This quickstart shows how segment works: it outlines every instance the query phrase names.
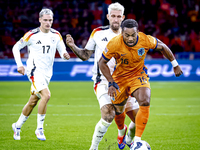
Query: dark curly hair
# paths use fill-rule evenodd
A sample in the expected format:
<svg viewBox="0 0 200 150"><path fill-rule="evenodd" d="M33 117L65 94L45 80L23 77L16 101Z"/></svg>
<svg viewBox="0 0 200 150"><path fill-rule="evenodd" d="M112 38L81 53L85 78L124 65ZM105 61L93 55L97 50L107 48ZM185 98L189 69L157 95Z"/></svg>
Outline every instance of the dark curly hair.
<svg viewBox="0 0 200 150"><path fill-rule="evenodd" d="M133 19L126 19L126 20L122 22L122 32L126 26L126 28L132 28L136 27L138 30L138 25L137 21L136 21Z"/></svg>

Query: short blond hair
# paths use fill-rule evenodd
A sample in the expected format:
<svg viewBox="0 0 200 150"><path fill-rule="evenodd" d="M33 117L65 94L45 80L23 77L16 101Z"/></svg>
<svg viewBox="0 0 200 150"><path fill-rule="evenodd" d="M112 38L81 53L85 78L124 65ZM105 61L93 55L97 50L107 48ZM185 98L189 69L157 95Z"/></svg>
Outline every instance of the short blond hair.
<svg viewBox="0 0 200 150"><path fill-rule="evenodd" d="M48 15L52 15L53 18L53 14L52 10L51 10L47 8L43 8L40 12L39 14L39 18L41 18L44 14Z"/></svg>
<svg viewBox="0 0 200 150"><path fill-rule="evenodd" d="M110 16L111 10L117 10L122 12L122 16L124 13L124 6L117 2L110 4L108 8L108 13Z"/></svg>

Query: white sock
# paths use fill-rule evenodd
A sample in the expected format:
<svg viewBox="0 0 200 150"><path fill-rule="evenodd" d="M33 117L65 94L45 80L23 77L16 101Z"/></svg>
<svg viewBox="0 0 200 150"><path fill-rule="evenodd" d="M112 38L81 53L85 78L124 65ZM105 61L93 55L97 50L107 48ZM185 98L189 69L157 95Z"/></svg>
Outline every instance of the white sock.
<svg viewBox="0 0 200 150"><path fill-rule="evenodd" d="M43 128L44 121L45 117L46 114L37 114L37 129L42 128Z"/></svg>
<svg viewBox="0 0 200 150"><path fill-rule="evenodd" d="M24 116L22 112L17 122L16 123L16 128L21 128L24 123L25 123L29 116Z"/></svg>
<svg viewBox="0 0 200 150"><path fill-rule="evenodd" d="M126 143L130 145L132 142L135 135L135 123L132 122L130 123L128 132L126 138ZM132 130L130 130L130 124L131 126Z"/></svg>
<svg viewBox="0 0 200 150"><path fill-rule="evenodd" d="M108 127L112 124L105 121L105 120L101 118L99 122L96 124L94 133L93 135L92 144L90 148L90 150L94 149L98 149L98 146L103 137L106 132L108 128Z"/></svg>
<svg viewBox="0 0 200 150"><path fill-rule="evenodd" d="M135 136L134 139L134 141L141 141L141 137Z"/></svg>
<svg viewBox="0 0 200 150"><path fill-rule="evenodd" d="M118 128L118 134L119 136L123 136L125 133L125 125L124 128L120 130Z"/></svg>

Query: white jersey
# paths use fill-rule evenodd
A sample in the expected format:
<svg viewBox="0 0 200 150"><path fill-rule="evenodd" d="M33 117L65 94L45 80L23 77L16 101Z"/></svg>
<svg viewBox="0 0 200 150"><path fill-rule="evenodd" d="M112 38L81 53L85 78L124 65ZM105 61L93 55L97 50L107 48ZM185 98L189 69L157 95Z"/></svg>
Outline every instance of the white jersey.
<svg viewBox="0 0 200 150"><path fill-rule="evenodd" d="M93 30L87 43L85 47L85 49L90 50L95 50L94 63L93 70L92 68L93 75L92 80L97 81L95 80L102 79L106 79L101 72L98 65L98 62L102 55L103 50L105 49L108 42L114 37L118 35L119 34L114 33L109 27L110 26L102 26L104 27L99 27ZM107 64L110 69L112 75L113 69L114 71L115 61L113 57Z"/></svg>
<svg viewBox="0 0 200 150"><path fill-rule="evenodd" d="M63 54L66 53L66 48L62 38L59 32L53 29L49 29L51 30L47 33L44 33L38 28L35 29L28 32L14 45L13 50L14 57L18 67L23 66L20 58L20 54L19 52L23 47L27 46L29 55L27 62L27 75L29 75L34 71L36 70L42 73L46 76L51 78L53 70L53 66L56 50L56 48L59 52L60 56L64 59Z"/></svg>

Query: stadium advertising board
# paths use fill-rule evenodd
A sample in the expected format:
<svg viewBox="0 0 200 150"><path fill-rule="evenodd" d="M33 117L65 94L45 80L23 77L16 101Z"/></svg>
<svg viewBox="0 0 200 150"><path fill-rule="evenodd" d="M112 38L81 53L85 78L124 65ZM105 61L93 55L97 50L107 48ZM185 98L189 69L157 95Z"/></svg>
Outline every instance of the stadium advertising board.
<svg viewBox="0 0 200 150"><path fill-rule="evenodd" d="M179 77L178 78L174 76L173 69L171 63L167 60L146 60L145 63L148 69L148 73L150 77L150 81L200 81L200 60L178 60L179 64L183 71L183 76ZM91 60L83 62L79 60L75 59L70 61L63 61L59 59L56 59L54 65L54 72L51 81L91 81L92 74L93 60ZM28 80L27 76L23 76L18 73L17 71L17 67L14 60L0 60L0 81L28 81ZM24 66L26 63L24 60L23 62Z"/></svg>

